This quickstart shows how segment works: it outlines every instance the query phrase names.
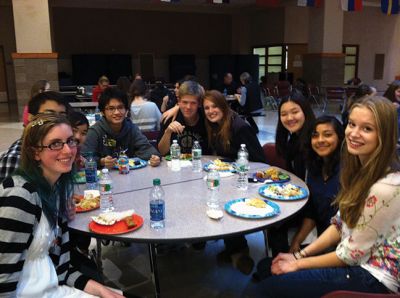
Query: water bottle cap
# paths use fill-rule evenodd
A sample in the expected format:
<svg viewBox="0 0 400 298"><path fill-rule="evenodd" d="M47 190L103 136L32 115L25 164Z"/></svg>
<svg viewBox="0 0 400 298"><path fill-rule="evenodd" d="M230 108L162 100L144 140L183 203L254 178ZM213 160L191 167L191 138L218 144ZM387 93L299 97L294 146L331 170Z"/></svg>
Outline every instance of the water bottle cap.
<svg viewBox="0 0 400 298"><path fill-rule="evenodd" d="M174 138L173 143L177 143L177 140L175 139Z"/></svg>
<svg viewBox="0 0 400 298"><path fill-rule="evenodd" d="M246 147L246 144L241 144L242 149L243 148Z"/></svg>
<svg viewBox="0 0 400 298"><path fill-rule="evenodd" d="M154 180L153 178L153 186L161 185L161 182L159 178L155 178Z"/></svg>
<svg viewBox="0 0 400 298"><path fill-rule="evenodd" d="M108 170L109 169L106 168L102 169L102 173L105 174L109 173L108 172Z"/></svg>

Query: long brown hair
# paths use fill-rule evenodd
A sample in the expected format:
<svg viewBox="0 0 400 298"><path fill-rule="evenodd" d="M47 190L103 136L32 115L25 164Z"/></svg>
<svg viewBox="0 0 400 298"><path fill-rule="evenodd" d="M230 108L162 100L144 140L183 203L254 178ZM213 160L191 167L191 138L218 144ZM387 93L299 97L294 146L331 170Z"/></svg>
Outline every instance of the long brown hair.
<svg viewBox="0 0 400 298"><path fill-rule="evenodd" d="M394 106L388 99L378 96L365 96L351 106L350 115L354 108L367 108L373 113L376 123L378 138L378 146L365 164L361 164L358 156L350 154L347 149L346 140L342 149L341 172L340 180L341 184L341 189L335 201L339 207L341 219L351 228L355 227L362 213L366 199L373 184L391 172L400 170L399 161L396 152L396 147L398 136L397 112Z"/></svg>
<svg viewBox="0 0 400 298"><path fill-rule="evenodd" d="M225 97L217 90L211 90L206 92L203 102L206 100L210 101L223 112L223 116L221 124L216 124L212 123L206 119L205 122L207 130L209 146L213 148L215 143L218 142L222 143L223 151L228 151L230 147L231 129L231 125L233 113L226 101Z"/></svg>

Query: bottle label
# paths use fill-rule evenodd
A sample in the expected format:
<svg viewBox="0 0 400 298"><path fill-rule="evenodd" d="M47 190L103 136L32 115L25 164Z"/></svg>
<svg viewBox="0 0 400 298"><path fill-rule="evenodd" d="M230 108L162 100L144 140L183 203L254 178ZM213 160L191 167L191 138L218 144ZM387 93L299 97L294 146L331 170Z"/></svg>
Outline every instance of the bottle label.
<svg viewBox="0 0 400 298"><path fill-rule="evenodd" d="M192 150L192 155L194 156L191 156L195 159L200 159L202 155L202 150L200 149L196 149Z"/></svg>
<svg viewBox="0 0 400 298"><path fill-rule="evenodd" d="M111 184L101 184L100 187L100 192L106 192L111 191Z"/></svg>
<svg viewBox="0 0 400 298"><path fill-rule="evenodd" d="M97 170L95 169L85 169L85 175L87 184L88 183L93 183L97 182Z"/></svg>
<svg viewBox="0 0 400 298"><path fill-rule="evenodd" d="M165 219L165 204L163 203L152 203L151 201L150 206L150 220L153 221L160 221Z"/></svg>
<svg viewBox="0 0 400 298"><path fill-rule="evenodd" d="M207 182L208 188L213 189L218 187L220 183L221 182L217 179L207 179Z"/></svg>

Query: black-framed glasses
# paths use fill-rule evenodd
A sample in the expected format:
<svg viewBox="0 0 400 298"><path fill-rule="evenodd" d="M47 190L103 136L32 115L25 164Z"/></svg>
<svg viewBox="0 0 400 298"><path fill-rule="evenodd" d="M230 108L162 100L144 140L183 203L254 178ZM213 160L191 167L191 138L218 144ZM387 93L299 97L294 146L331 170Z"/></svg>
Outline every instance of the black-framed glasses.
<svg viewBox="0 0 400 298"><path fill-rule="evenodd" d="M109 112L114 113L117 109L119 112L123 112L127 109L124 108L126 107L122 105L120 106L116 106L118 107L113 106L109 106L104 109L107 110Z"/></svg>
<svg viewBox="0 0 400 298"><path fill-rule="evenodd" d="M62 150L65 144L67 144L69 148L76 148L79 142L74 138L69 138L71 139L66 139L68 140L64 142L62 141L55 141L48 145L34 146L37 148L47 148L51 150Z"/></svg>

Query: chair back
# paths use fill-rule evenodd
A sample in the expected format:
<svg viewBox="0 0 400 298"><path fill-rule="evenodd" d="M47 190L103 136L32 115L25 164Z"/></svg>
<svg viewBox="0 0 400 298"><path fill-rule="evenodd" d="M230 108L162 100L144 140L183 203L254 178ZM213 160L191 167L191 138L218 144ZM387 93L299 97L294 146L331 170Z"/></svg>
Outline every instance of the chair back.
<svg viewBox="0 0 400 298"><path fill-rule="evenodd" d="M153 146L157 149L157 143L159 132L160 131L144 131L142 132Z"/></svg>
<svg viewBox="0 0 400 298"><path fill-rule="evenodd" d="M267 162L269 165L278 167L284 169L286 169L286 163L284 159L277 154L276 149L275 143L267 143L263 145L264 156L265 155Z"/></svg>

